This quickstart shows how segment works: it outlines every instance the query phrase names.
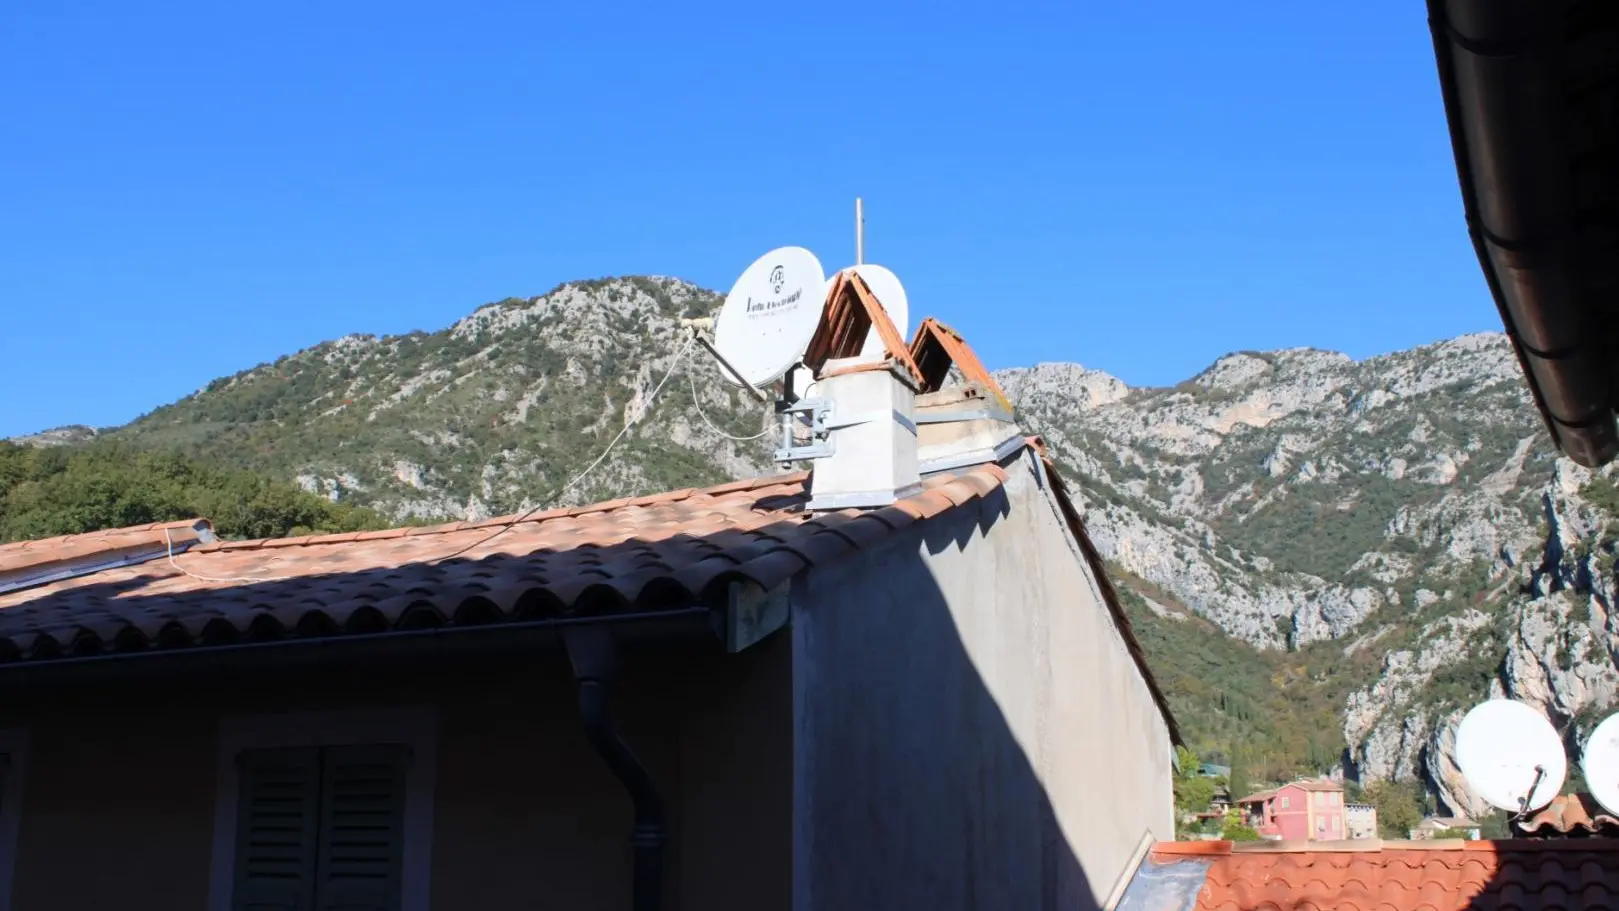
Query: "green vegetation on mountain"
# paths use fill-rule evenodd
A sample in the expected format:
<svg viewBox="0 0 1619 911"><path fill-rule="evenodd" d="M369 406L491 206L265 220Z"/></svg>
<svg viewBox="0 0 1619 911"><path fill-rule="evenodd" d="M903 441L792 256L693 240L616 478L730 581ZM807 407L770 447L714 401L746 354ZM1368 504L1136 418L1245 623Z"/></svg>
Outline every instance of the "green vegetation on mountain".
<svg viewBox="0 0 1619 911"><path fill-rule="evenodd" d="M1224 633L1217 626L1174 605L1166 617L1147 605L1147 596L1162 606L1167 599L1162 591L1116 566L1110 570L1122 583L1119 591L1132 624L1190 748L1204 760L1233 766L1233 786L1244 790L1252 782L1279 781L1327 772L1342 763L1345 745L1339 720L1344 698L1348 692L1376 676L1377 662L1368 658L1346 658L1331 648L1307 648L1299 652L1261 651Z"/></svg>
<svg viewBox="0 0 1619 911"><path fill-rule="evenodd" d="M172 449L249 468L394 515L441 518L512 513L558 490L596 458L673 362L678 318L709 313L719 304L717 295L671 279L639 277L571 283L536 298L510 298L484 306L449 329L388 337L348 336L215 381L198 393L154 411L112 434L142 448ZM715 463L717 445L696 445L655 420L627 435L610 463L572 494L576 502L730 479ZM715 382L716 367L694 350L660 396L657 415L695 417L689 373L701 378L705 409L716 423L740 435L758 430L758 410Z"/></svg>
<svg viewBox="0 0 1619 911"><path fill-rule="evenodd" d="M0 441L0 542L87 532L101 529L201 517L210 519L219 533L227 537L252 538L364 530L387 527L383 517L369 510L330 502L293 487L242 470L210 465L173 453L141 451L116 443L100 442L78 447L30 447Z"/></svg>

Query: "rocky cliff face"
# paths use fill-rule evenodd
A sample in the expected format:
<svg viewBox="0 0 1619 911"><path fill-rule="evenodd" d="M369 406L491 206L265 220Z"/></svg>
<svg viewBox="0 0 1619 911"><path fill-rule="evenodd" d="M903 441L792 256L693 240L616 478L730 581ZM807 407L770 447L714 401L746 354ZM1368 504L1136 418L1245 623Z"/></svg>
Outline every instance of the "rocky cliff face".
<svg viewBox="0 0 1619 911"><path fill-rule="evenodd" d="M1615 487L1552 453L1505 339L1486 333L1365 360L1308 349L1230 354L1175 388L1132 388L1115 377L1072 364L1045 364L997 373L1027 429L1042 433L1079 491L1098 547L1168 616L1200 615L1238 639L1270 654L1336 654L1342 666L1335 679L1291 683L1343 688L1341 723L1350 773L1366 778L1421 778L1458 812L1475 809L1453 764L1454 725L1460 711L1493 691L1529 701L1567 729L1572 744L1616 698L1619 621L1612 617ZM761 410L715 381L714 367L690 351L679 365L678 319L716 308L718 296L674 279L638 278L567 284L545 295L487 305L444 331L389 338L349 336L224 379L115 433L143 444L180 446L296 479L306 488L406 516L484 516L549 503L573 503L771 472ZM670 367L678 367L645 419L576 485L567 486L646 405Z"/></svg>
<svg viewBox="0 0 1619 911"><path fill-rule="evenodd" d="M1505 338L1487 333L1357 362L1337 354L1303 350L1229 355L1174 389L1131 390L1109 377L1066 365L1005 372L1005 382L1030 424L1043 428L1086 494L1089 523L1106 555L1239 637L1265 650L1339 646L1345 656L1381 654L1379 670L1346 698L1342 718L1350 773L1365 779L1421 779L1455 812L1482 812L1456 769L1453 732L1463 710L1488 695L1507 695L1535 705L1567 732L1572 748L1616 698L1619 623L1612 619L1614 486L1554 454L1542 431Z"/></svg>

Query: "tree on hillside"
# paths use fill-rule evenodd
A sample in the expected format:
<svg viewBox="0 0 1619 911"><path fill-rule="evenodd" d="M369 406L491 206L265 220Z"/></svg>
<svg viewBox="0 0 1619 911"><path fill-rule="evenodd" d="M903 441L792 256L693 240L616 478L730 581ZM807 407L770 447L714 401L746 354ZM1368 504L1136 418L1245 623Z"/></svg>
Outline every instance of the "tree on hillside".
<svg viewBox="0 0 1619 911"><path fill-rule="evenodd" d="M1223 840L1232 841L1259 841L1260 837L1257 831L1247 825L1243 819L1239 810L1234 808L1227 812L1220 836Z"/></svg>
<svg viewBox="0 0 1619 911"><path fill-rule="evenodd" d="M1409 831L1420 823L1423 817L1422 796L1418 785L1413 782L1400 782L1378 781L1365 786L1364 798L1376 807L1380 833L1384 838L1401 839L1409 837Z"/></svg>
<svg viewBox="0 0 1619 911"><path fill-rule="evenodd" d="M0 542L36 538L198 517L209 518L222 536L240 538L278 537L298 534L371 530L390 524L376 512L329 501L299 489L244 471L225 469L171 453L141 451L106 441L82 447L36 448L0 442Z"/></svg>
<svg viewBox="0 0 1619 911"><path fill-rule="evenodd" d="M1241 799L1250 793L1251 783L1248 776L1248 767L1247 758L1244 751L1238 750L1232 754L1228 786L1232 801Z"/></svg>

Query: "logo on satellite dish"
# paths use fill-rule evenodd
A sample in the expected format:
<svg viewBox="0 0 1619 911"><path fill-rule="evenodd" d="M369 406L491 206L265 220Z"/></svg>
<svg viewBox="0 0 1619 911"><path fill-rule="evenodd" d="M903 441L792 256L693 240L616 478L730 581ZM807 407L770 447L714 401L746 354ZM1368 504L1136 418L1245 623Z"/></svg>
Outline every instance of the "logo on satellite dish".
<svg viewBox="0 0 1619 911"><path fill-rule="evenodd" d="M750 295L747 302L746 312L750 314L764 313L794 304L801 298L802 289L798 289L789 294L776 300L756 301ZM787 276L784 265L778 263L772 267L768 274L767 281L775 295L780 295L787 282Z"/></svg>

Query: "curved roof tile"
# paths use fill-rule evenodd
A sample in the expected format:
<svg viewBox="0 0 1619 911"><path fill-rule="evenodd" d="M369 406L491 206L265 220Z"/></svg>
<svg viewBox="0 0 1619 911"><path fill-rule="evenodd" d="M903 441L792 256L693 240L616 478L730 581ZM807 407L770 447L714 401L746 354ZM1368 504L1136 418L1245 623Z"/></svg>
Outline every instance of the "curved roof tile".
<svg viewBox="0 0 1619 911"><path fill-rule="evenodd" d="M1549 841L1522 840L1385 842L1371 839L1359 842L1289 843L1174 842L1157 844L1137 871L1121 907L1152 907L1180 882L1163 874L1174 869L1204 870L1193 904L1183 906L1198 911L1269 909L1360 909L1386 911L1480 911L1487 909L1605 909L1619 906L1619 842L1607 840Z"/></svg>
<svg viewBox="0 0 1619 911"><path fill-rule="evenodd" d="M156 560L98 570L0 595L0 661L38 660L78 654L328 635L453 624L496 623L589 612L652 611L722 598L730 582L746 580L770 588L813 565L833 561L916 521L926 520L998 489L1007 476L999 466L986 465L928 480L916 495L878 512L806 513L806 473L768 477L515 517L390 530L255 541L206 542L210 529L199 519L0 546L0 565L16 567L85 561L138 546L165 545ZM171 539L190 549L169 561L165 544Z"/></svg>

